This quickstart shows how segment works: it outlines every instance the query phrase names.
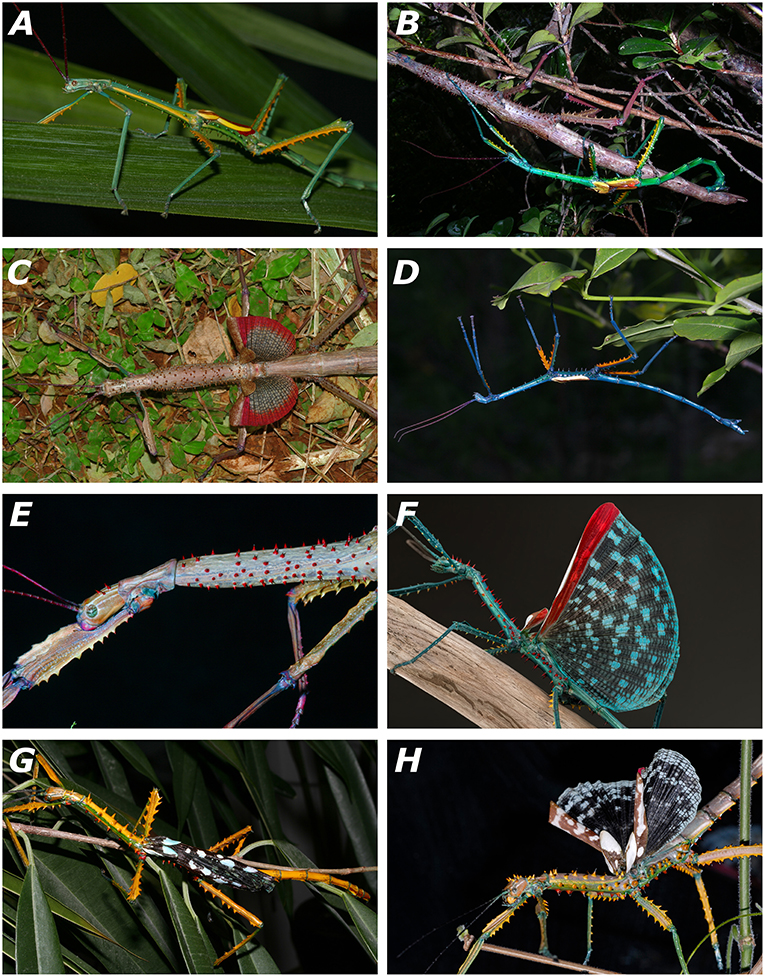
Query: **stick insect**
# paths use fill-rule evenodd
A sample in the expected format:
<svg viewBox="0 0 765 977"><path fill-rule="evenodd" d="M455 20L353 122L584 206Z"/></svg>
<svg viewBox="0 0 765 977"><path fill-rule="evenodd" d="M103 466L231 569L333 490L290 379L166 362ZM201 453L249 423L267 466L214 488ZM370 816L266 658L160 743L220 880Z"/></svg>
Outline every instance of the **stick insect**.
<svg viewBox="0 0 765 977"><path fill-rule="evenodd" d="M419 255L419 279L404 295L392 289L390 327L391 433L468 400L475 390L486 396L455 317L461 313L467 330L473 312L483 372L495 393L540 377L545 371L512 287L494 287L499 282L531 284L533 278L570 295L571 281L587 282L586 293L601 291L596 274L615 260L618 269L613 285L601 292L630 292L641 302L614 302L614 319L639 352L638 370L675 330L687 338L675 340L641 377L634 378L678 394L728 419L742 418L741 427L758 431L761 417L761 317L759 252L730 274L717 275L719 253L695 268L692 256L677 252L660 255L658 265L647 251L620 257L608 249L595 250L582 267L579 257L563 248L541 263L533 252L521 249L512 254L498 250L482 254L434 252L434 259ZM701 411L649 391L612 382L545 382L502 403L466 408L449 420L390 444L391 481L532 482L600 480L643 481L704 478L715 482L741 478L733 468L746 467L748 479L759 479L761 456L758 442L718 424ZM607 293L597 305L555 302L561 336L555 369L588 371L594 364L624 356L627 350L610 324ZM524 293L523 302L544 353L549 356L556 335L548 298ZM751 273L755 288L724 308L716 307L715 294L726 294ZM438 342L424 322L452 322L452 329L438 329ZM717 336L725 332L730 337L715 346ZM486 303L499 290L501 301ZM730 464L729 452L735 452L736 466Z"/></svg>
<svg viewBox="0 0 765 977"><path fill-rule="evenodd" d="M658 394L702 412L720 424L742 435L747 433L740 425L740 420L732 420L721 417L700 404L667 390L629 378L641 376L674 339L674 333L639 370L635 364L639 354L614 320L613 295L609 299L609 312L611 325L629 352L624 355L585 369L573 370L562 370L555 367L560 337L552 294L550 298L551 311L555 332L551 353L546 356L527 314L522 299L518 294L518 301L538 354L545 371L541 376L497 394L493 393L485 377L480 358L474 317L471 316L470 335L460 317L458 321L469 353L478 375L486 390L486 394L476 392L470 400L441 414L401 429L395 434L398 439L451 416L472 403L492 404L546 382L566 383L580 381L599 381L630 386Z"/></svg>
<svg viewBox="0 0 765 977"><path fill-rule="evenodd" d="M375 950L375 915L363 902L374 873L324 873L311 859L330 857L333 863L375 865L375 812L368 806L355 825L351 851L345 814L342 809L309 818L312 828L283 828L282 817L305 816L310 773L320 781L339 760L350 798L359 800L370 779L359 744L341 742L297 749L305 772L297 776L282 743L231 742L228 751L213 743L188 741L184 743L134 743L127 752L110 743L5 744L5 818L25 825L17 831L26 857L33 860L38 876L25 882L71 909L48 930L40 920L24 922L23 908L10 893L5 906L15 921L18 904L19 926L7 933L21 958L26 952L26 940L37 938L40 953L62 953L67 962L86 958L95 972L128 972L128 959L143 958L153 973L206 969L223 960L238 943L236 954L269 969L290 969L298 944L283 932L284 913L278 902L291 895L302 903L309 891L288 882L307 878L317 897L340 912L342 923L336 936L350 954L357 940L373 958ZM217 837L239 835L247 822L254 828L252 837L274 841L226 856L211 847ZM328 947L322 934L317 934L305 963L312 972L328 971ZM16 881L27 874L6 830L7 868ZM85 831L103 846L63 840L61 826L70 832ZM296 786L291 802L274 794L274 784L286 777ZM31 783L26 763L37 755L43 757L46 769ZM183 845L193 845L200 863L185 858ZM138 817L151 788L148 820ZM370 958L361 952L360 972L371 969ZM263 881L261 892L249 890L247 882ZM256 927L258 939L244 942ZM290 917L293 909L289 898L284 903ZM254 860L278 865L252 866Z"/></svg>
<svg viewBox="0 0 765 977"><path fill-rule="evenodd" d="M113 362L124 372L146 377L147 387L180 359L198 375L208 363L215 381L221 360L232 360L233 349L227 342L226 318L240 316L241 273L235 253L133 251L123 255L135 269L134 279L125 291L123 301L99 311L91 302L110 253L20 252L32 264L29 289L4 283L6 309L19 308L15 339L5 339L6 362L15 366L23 407L6 385L6 436L24 443L24 452L6 454L6 477L18 459L18 476L26 480L51 477L54 460L75 479L93 478L97 470L123 480L172 478L182 472L199 477L232 441L226 429L236 400L224 387L235 379L220 377L220 392L177 392L167 403L163 394L146 395L154 442L141 451L142 435L132 420L133 400L125 396L99 407L88 405L70 429L70 415L57 417L47 396L41 400L36 382L26 385L23 375L53 374L56 396L82 376L110 395L145 381L132 377L114 382ZM242 302L287 337L286 328L303 324L298 334L299 350L323 355L326 361L317 372L356 370L351 354L374 354L375 333L370 302L364 305L358 283L368 284L352 254L346 271L343 252L329 251L289 251L255 252L247 263L248 290L241 294ZM211 472L219 478L241 476L306 480L305 471L319 469L321 476L346 477L355 466L358 480L372 478L374 463L363 459L374 453L375 427L360 410L327 394L312 412L304 392L299 399L300 411L308 411L308 427L287 411L277 425L249 429L248 453ZM344 379L344 389L363 401L376 382ZM322 334L329 323L339 323L342 311L354 312L327 340ZM168 381L178 386L186 365ZM96 367L90 351L102 354ZM84 410L79 395L73 405ZM361 259L368 270L368 252Z"/></svg>
<svg viewBox="0 0 765 977"><path fill-rule="evenodd" d="M737 622L737 637L759 628L760 542L733 542L705 529L723 518L719 505L681 496L665 502L660 511L635 497L610 497L649 543L662 563L672 588L680 622L680 658L669 692L662 725L691 728L713 714L719 727L736 727L745 715L747 725L756 726L761 710L760 661L745 640L728 641L725 615L714 610L705 597L705 579L712 565L721 577L741 575L737 567L746 566L755 577L740 604L747 620ZM549 497L453 496L421 498L417 516L443 543L449 555L478 568L508 616L521 629L533 610L551 605L587 520L604 500L604 496L588 496L570 504ZM456 658L439 643L413 665L397 668L390 680L391 726L464 726L466 721L495 728L542 727L553 723L549 699L550 683L541 669L517 654L487 654L498 645L461 634L477 646L470 658ZM466 581L414 593L417 584L448 582L448 575L430 571L426 561L406 543L408 538L401 528L389 536L389 589L410 591L398 604L406 611L410 605L434 620L432 637L425 637L404 613L397 617L395 634L389 616L388 667L413 658L457 620L501 636L501 629ZM497 673L512 671L543 695L531 718L517 695L506 695ZM714 683L703 678L718 658L720 644L727 644L735 658ZM630 726L650 726L656 707L633 713L617 713L617 718ZM737 673L755 668L755 682L744 700ZM569 713L577 721L599 722L590 711L573 706ZM743 517L761 525L756 498ZM405 498L392 497L388 507L395 516Z"/></svg>
<svg viewBox="0 0 765 977"><path fill-rule="evenodd" d="M50 121L86 92L98 95L78 104L64 119L41 127L54 158L61 144L60 121L74 133L65 133L71 156L80 152L82 127L94 119L111 130L109 135L85 130L90 141L78 172L59 160L59 173L49 173L40 159L39 134L15 123L16 153L5 159L11 185L5 187L8 194L108 206L166 212L228 217L320 223L342 226L374 227L374 195L358 191L373 186L374 164L355 167L356 153L373 160L361 139L348 156L346 141L354 124L335 117L296 89L276 107L278 69L252 52L241 38L250 32L261 40L268 32L244 7L235 23L226 23L210 7L169 12L154 4L139 12L119 4L114 10L124 25L185 78L207 105L185 103L181 82L172 96L175 74L169 87L147 90L145 83L107 77L117 66L113 59L93 67L99 53L91 51L89 68L71 67L65 90L69 100L63 106L60 91L35 118L26 106L10 115L31 122ZM157 134L170 117L200 140L198 146L185 135L149 141L136 131ZM358 205L328 200L326 209L321 205L326 184L344 198L349 192L370 199ZM83 18L73 26L73 35L97 36L99 28ZM131 123L127 138L127 111L150 105L150 113ZM287 179L272 178L269 158L285 160L275 168L289 170ZM116 45L124 29L113 21L106 29ZM305 140L333 131L328 148ZM102 102L109 115L89 111L88 102ZM23 83L20 73L11 76L10 87ZM236 78L226 80L231 64L237 64ZM168 72L163 70L159 85L168 86ZM124 74L132 73L135 62L124 66ZM333 50L336 64L343 53Z"/></svg>
<svg viewBox="0 0 765 977"><path fill-rule="evenodd" d="M111 719L125 726L219 726L231 721L291 667L296 676L285 596L291 585L212 590L207 585L175 586L172 595L159 590L171 553L189 557L188 570L196 580L197 557L208 553L249 552L253 545L235 546L235 528L226 524L239 506L223 496L218 504L182 497L122 498L119 520L126 530L119 545L103 544L97 570L87 548L54 539L62 525L76 526L92 520L106 524L115 511L107 496L95 496L88 500L62 498L59 505L39 499L32 507L29 525L5 547L5 563L70 599L101 598L114 583L156 568L157 573L136 596L140 607L128 618L131 607L115 592L114 632L46 682L25 691L23 664L14 674L15 661L49 633L56 636L51 645L77 651L73 643L106 635L96 618L84 618L98 628L86 632L74 624L73 614L41 602L23 634L6 618L4 671L11 673L6 689L19 693L7 711L8 721L21 726L33 718L50 726L104 726ZM324 726L368 726L376 711L375 661L367 654L374 641L374 615L351 629L309 674L311 692L304 722ZM251 525L269 525L269 554L294 531L296 545L307 554L319 540L343 542L342 551L333 555L332 577L349 568L342 562L352 549L346 546L350 530L356 539L369 531L376 517L374 499L305 499L306 512L290 501L264 495L256 507ZM300 613L303 651L313 651L364 599L368 588L352 586L314 601ZM301 689L277 696L251 720L255 725L276 726L292 722ZM122 682L126 670L136 677L136 695L110 695L107 689ZM67 566L64 582L51 580L50 565ZM6 595L8 603L28 611L29 599ZM14 591L30 592L15 576L4 585ZM29 555L46 547L47 559L30 562ZM10 525L15 500L6 501L6 525ZM311 700L322 698L329 696L311 718ZM305 571L307 579L318 572L306 559ZM328 547L316 546L316 557L330 554ZM146 614L138 610L156 594ZM358 611L369 610L367 600ZM318 677L326 666L325 680Z"/></svg>
<svg viewBox="0 0 765 977"><path fill-rule="evenodd" d="M614 206L619 206L629 191L651 186L660 186L693 169L704 166L712 168L715 176L714 182L703 188L711 193L716 193L727 189L724 175L717 162L699 157L668 172L649 178L642 175L665 124L664 117L659 118L644 141L630 158L635 160L635 170L631 176L605 177L599 175L594 148L585 151L591 170L590 176L563 173L534 166L490 123L468 96L459 83L451 79L452 84L469 106L482 141L509 162L532 175L546 176L551 179L584 186L599 194L618 193Z"/></svg>
<svg viewBox="0 0 765 977"><path fill-rule="evenodd" d="M738 796L739 754L737 743L662 741L648 743L594 744L585 750L580 743L485 744L479 749L455 743L424 747L419 766L429 772L418 784L398 783L389 800L391 829L419 856L413 868L426 872L429 890L440 894L427 905L416 891L403 897L391 918L392 930L400 935L392 951L397 952L422 933L451 919L465 924L474 937L506 907L496 897L506 884L550 876L572 872L571 887L549 888L543 895L548 915L549 951L580 970L588 950L588 906L582 876L586 872L598 886L610 875L601 853L549 823L550 806L569 787L588 781L635 783L638 770L647 768L659 747L680 752L694 767L701 785L700 808L720 799L715 818L722 818L693 848L699 854L741 843L737 824L739 808L732 806ZM592 904L590 965L618 972L678 974L681 969L671 935L629 897L624 900L596 899ZM711 974L718 970L703 909L691 876L671 868L639 893L661 906L676 927L690 972ZM512 952L500 958L482 951L470 969L475 973L556 973L555 961L540 959L540 916L533 898L518 907L489 943ZM732 859L701 869L724 957L731 921L743 913L738 902L737 869L746 859ZM456 929L452 924L439 930L440 940L432 938L400 956L399 972L423 972ZM441 837L430 843L416 825L406 828L405 810L422 810L424 819L448 805L447 796L461 789L462 805L441 817ZM454 974L467 961L464 947L454 939L432 970ZM454 850L448 864L428 866L438 843ZM458 839L473 831L488 842L462 852ZM701 816L681 831L687 836L703 834ZM760 903L760 886L756 882L751 889L751 907ZM760 920L756 915L751 921L759 947ZM759 785L752 791L753 809L759 811ZM500 795L508 801L493 811L492 799ZM465 765L474 772L467 787L464 779ZM403 860L393 856L392 870L401 870ZM648 875L656 866L642 865ZM756 856L750 866L757 872Z"/></svg>
<svg viewBox="0 0 765 977"><path fill-rule="evenodd" d="M450 556L439 541L416 516L408 514L409 522L422 539L414 538L431 564L431 571L445 576L445 582L469 581L501 629L502 637L476 628L465 622L455 622L410 660L395 665L393 670L413 665L454 630L490 643L490 653L513 652L531 660L547 674L552 683L552 703L555 728L561 728L559 705L573 702L584 704L613 727L624 728L614 714L657 705L653 725L658 727L679 656L679 623L674 598L664 570L648 543L611 502L598 507L588 522L554 600L546 607L529 615L521 629L506 614L479 569ZM397 596L442 585L435 582L392 591ZM396 523L388 533L401 527Z"/></svg>
<svg viewBox="0 0 765 977"><path fill-rule="evenodd" d="M602 221L630 219L642 233L683 234L690 219L712 232L712 207L698 207L697 201L718 207L761 200L760 128L744 94L735 107L724 93L700 104L698 92L708 90L708 62L698 63L692 78L685 78L677 95L677 62L635 57L631 76L617 53L645 42L634 25L597 23L583 9L580 23L550 24L542 9L531 8L531 21L519 19L517 8L492 8L487 16L484 5L466 4L462 10L469 25L470 44L461 44L467 34L454 39L454 14L437 10L430 19L428 37L399 34L398 11L391 13L387 60L391 67L391 139L396 151L390 177L393 206L388 222L400 233L506 235L520 232L534 236L587 235ZM490 149L512 165L497 167L489 178L478 179L474 164L461 162L477 155L475 122ZM635 188L634 176L652 179L675 194L645 191L616 217L607 195ZM650 162L634 150L661 117L667 118L661 143ZM611 169L617 176L586 176L572 157L587 158L592 148L601 174ZM755 234L759 232L760 210L737 209ZM709 177L685 162L707 159ZM428 166L428 190L413 174ZM721 191L723 170L736 193ZM739 127L739 114L753 120L746 133ZM738 32L732 21L721 27L723 36ZM683 175L664 176L678 163L683 165ZM511 33L518 45L510 51L503 42ZM668 37L677 38L677 25L667 23ZM756 78L761 66L754 60L749 82ZM470 115L453 80L471 104ZM624 127L626 108L633 114L632 123ZM447 198L436 195L448 187L452 190ZM695 10L688 16L688 25L699 16ZM712 194L701 183L716 187Z"/></svg>

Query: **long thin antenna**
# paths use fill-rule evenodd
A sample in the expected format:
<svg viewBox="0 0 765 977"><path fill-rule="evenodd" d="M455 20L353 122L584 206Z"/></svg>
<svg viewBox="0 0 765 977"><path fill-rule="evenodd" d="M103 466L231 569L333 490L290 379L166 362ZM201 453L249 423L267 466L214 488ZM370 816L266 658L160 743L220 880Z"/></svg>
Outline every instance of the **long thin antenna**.
<svg viewBox="0 0 765 977"><path fill-rule="evenodd" d="M64 38L64 53L65 67L67 74L62 73L60 68L40 36L31 24L32 33L54 66L65 82L68 82L68 66L66 48L66 36L64 24L64 14L63 3L61 3L62 28L64 29L63 40ZM22 9L17 3L13 3L17 10L21 13Z"/></svg>
<svg viewBox="0 0 765 977"><path fill-rule="evenodd" d="M64 50L65 80L68 80L68 65L67 42L67 37L65 25L64 6L62 1L60 4L62 28L63 46Z"/></svg>

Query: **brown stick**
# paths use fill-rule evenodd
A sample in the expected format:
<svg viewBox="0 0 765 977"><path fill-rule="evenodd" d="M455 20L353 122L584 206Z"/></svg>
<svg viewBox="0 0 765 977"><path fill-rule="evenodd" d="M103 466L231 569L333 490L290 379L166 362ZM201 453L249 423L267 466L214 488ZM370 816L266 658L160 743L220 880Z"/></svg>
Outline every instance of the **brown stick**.
<svg viewBox="0 0 765 977"><path fill-rule="evenodd" d="M396 671L395 675L405 679L446 704L481 728L553 728L554 720L547 694L500 659L489 654L453 631L418 661ZM422 614L402 600L388 595L388 634L387 651L388 669L409 660L443 633L447 628ZM593 729L588 721L568 708L560 708L562 728Z"/></svg>

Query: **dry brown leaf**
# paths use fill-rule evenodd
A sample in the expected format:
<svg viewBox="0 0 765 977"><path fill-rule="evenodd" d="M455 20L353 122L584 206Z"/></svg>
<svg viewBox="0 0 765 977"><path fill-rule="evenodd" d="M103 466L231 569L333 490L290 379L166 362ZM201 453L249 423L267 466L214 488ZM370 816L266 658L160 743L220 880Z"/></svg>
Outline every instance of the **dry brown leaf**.
<svg viewBox="0 0 765 977"><path fill-rule="evenodd" d="M197 323L187 341L182 347L186 363L211 363L224 356L226 360L232 360L235 356L225 328L213 317L207 316Z"/></svg>

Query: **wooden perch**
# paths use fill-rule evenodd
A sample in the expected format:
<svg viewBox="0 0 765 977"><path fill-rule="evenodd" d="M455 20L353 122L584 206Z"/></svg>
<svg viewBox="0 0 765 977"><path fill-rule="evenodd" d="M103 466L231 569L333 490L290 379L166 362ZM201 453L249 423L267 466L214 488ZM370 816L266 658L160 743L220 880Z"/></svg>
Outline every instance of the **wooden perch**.
<svg viewBox="0 0 765 977"><path fill-rule="evenodd" d="M452 708L481 728L551 728L555 723L547 694L500 659L489 654L456 632L452 632L418 661L395 673ZM446 630L446 626L430 619L399 598L388 596L387 664L389 669L412 658ZM595 728L577 712L561 707L560 712L562 728L590 729Z"/></svg>

